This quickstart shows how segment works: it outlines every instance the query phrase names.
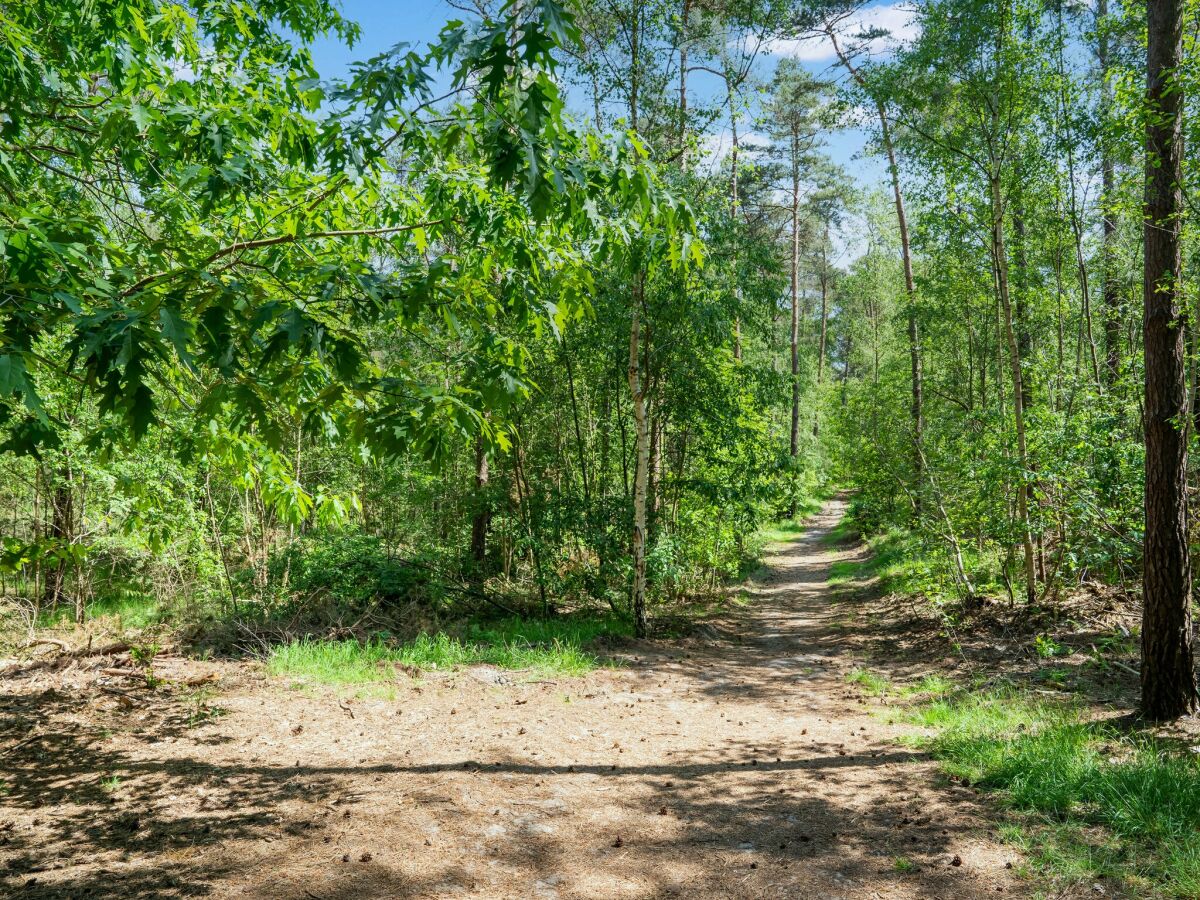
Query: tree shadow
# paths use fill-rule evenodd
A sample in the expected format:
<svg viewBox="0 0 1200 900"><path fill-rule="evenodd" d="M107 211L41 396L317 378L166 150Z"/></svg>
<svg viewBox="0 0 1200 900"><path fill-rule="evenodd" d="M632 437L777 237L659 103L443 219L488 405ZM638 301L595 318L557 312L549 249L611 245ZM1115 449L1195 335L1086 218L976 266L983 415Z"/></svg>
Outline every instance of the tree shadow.
<svg viewBox="0 0 1200 900"><path fill-rule="evenodd" d="M917 755L883 745L844 755L831 743L815 742L803 758L766 756L761 745L743 742L688 762L632 765L541 765L513 759L480 760L467 757L440 763L339 765L217 764L184 756L143 759L106 747L103 735L82 729L51 732L7 755L5 810L46 813L3 833L3 886L9 895L34 898L186 897L226 892L227 882L252 882L251 895L324 898L449 896L482 883L489 868L514 873L534 896L590 896L588 878L639 884L646 896L760 896L765 884L895 884L901 896L976 895L939 857L965 839L964 829L922 816L906 799L912 787L902 766ZM637 801L622 801L620 832L594 831L583 808L550 818L533 798L553 793L556 786L581 782L600 788L633 786ZM482 783L505 790L505 805L532 803L533 814L504 818L505 826L492 838L456 813L457 797ZM850 791L865 769L897 797L870 816L802 790L813 777ZM340 823L352 819L368 844L390 853L350 851ZM423 803L403 802L412 786L433 784L443 795ZM50 718L73 710L72 700L57 695L43 711ZM434 820L442 823L442 837L432 848L419 837ZM195 808L182 812L174 798L203 793ZM5 709L0 735L11 741L16 720ZM900 854L913 861L916 871L896 872L891 864ZM355 788L372 784L371 796L394 798L380 804ZM256 875L265 854L275 876ZM671 823L669 833L639 824ZM121 786L111 791L104 782L116 778Z"/></svg>
<svg viewBox="0 0 1200 900"><path fill-rule="evenodd" d="M348 723L336 709L304 731L305 755L298 739L275 751L222 745L219 721L195 734L182 697L150 694L107 720L96 715L97 693L34 690L27 684L0 698L0 749L4 765L0 821L0 886L12 896L35 898L108 898L231 895L290 898L445 897L471 893L491 897L790 897L879 894L900 898L995 896L995 883L951 862L975 837L989 810L966 789L955 791L953 816L936 803L912 768L925 757L881 739L805 738L776 729L772 737L719 739L630 764L596 762L598 753L548 741L544 748L558 763L533 762L506 751L483 754L457 744L429 750L430 723L408 733L391 724L394 740L381 760L303 762L304 756L334 756L329 744ZM800 708L834 717L845 715L843 655L848 637L843 611L827 603L827 561L812 554L829 531L828 525L809 530L800 547L748 587L754 603L716 624L718 640L634 645L623 658L633 690L612 699L636 705L639 697L666 697L660 684L677 675L693 694L753 704L764 714L786 716ZM282 724L267 706L256 724L262 733Z"/></svg>

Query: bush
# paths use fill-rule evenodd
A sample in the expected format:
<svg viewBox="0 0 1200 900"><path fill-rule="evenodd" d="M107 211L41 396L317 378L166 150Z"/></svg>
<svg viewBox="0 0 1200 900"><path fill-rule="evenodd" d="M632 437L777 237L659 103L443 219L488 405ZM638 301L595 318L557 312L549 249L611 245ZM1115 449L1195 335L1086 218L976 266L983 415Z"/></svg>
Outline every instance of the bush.
<svg viewBox="0 0 1200 900"><path fill-rule="evenodd" d="M361 608L373 603L391 605L431 599L429 573L420 567L390 555L377 537L351 532L335 532L301 537L273 555L268 566L269 583L273 594L285 600L311 601L320 599L342 607Z"/></svg>

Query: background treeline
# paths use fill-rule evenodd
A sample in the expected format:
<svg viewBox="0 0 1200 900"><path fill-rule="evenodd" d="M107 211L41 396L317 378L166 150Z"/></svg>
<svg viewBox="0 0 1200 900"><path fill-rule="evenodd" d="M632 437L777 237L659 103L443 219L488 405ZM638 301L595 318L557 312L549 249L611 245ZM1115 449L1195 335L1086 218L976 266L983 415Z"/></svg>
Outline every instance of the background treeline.
<svg viewBox="0 0 1200 900"><path fill-rule="evenodd" d="M945 592L965 597L998 584L1008 596L1034 602L1088 580L1133 587L1140 567L1142 516L1141 326L1142 144L1144 22L1140 10L1015 3L931 3L918 6L919 39L887 63L864 66L863 99L882 102L891 127L909 200L916 290L910 301L893 290L899 278L874 274L895 267L896 248L881 240L855 267L856 300L867 305L850 321L856 370L838 448L861 486L857 514L868 528L908 523L917 511L931 541L944 555ZM914 455L910 339L900 328L879 328L878 316L902 317L908 305L917 325L921 384L919 450ZM952 562L955 553L964 556L965 580Z"/></svg>
<svg viewBox="0 0 1200 900"><path fill-rule="evenodd" d="M522 4L478 11L423 57L399 51L356 68L348 81L318 83L302 48L275 35L352 28L322 4L257 4L256 29L237 33L221 18L224 4L202 4L198 27L164 18L165 4L102 3L82 25L45 1L14 19L43 53L12 43L6 65L29 92L6 178L5 450L0 456L4 543L3 590L19 622L119 613L132 625L187 611L194 618L268 619L300 632L408 617L418 628L456 608L531 614L588 607L630 618L641 595L655 605L703 600L754 557L759 527L802 510L824 483L817 398L838 379L836 232L856 202L843 175L821 154L821 134L837 117L832 89L786 63L770 83L754 74L762 40L786 24L787 8L617 5L604 14ZM487 142L510 122L477 97L490 72L524 136L531 104L552 165L577 183L528 186L540 158ZM299 151L272 160L254 158L266 136L244 122L257 104L289 127L316 128ZM581 126L571 126L549 79L537 95L524 81L531 64L568 82ZM252 101L222 63L254 58L261 96ZM137 54L152 62L123 81L82 73ZM187 117L239 117L218 147ZM652 203L688 205L687 224L664 225L645 212ZM191 252L187 285L143 283ZM335 206L321 225L287 220L300 203ZM350 172L343 144L380 142L367 163ZM113 265L113 248L163 259ZM36 62L58 76L49 87L29 76ZM98 223L110 246L72 231ZM64 243L82 271L61 275ZM760 142L742 149L737 132L757 129ZM322 121L318 100L347 106ZM362 294L386 310L361 313ZM429 78L453 81L445 98ZM145 326L131 338L116 321ZM66 233L52 233L50 204ZM622 212L622 190L639 211ZM635 127L641 144L619 137Z"/></svg>
<svg viewBox="0 0 1200 900"><path fill-rule="evenodd" d="M387 607L435 612L460 603L513 613L596 607L629 619L640 633L657 604L701 599L753 557L757 529L798 513L833 473L856 491L853 517L864 532L888 531L922 557L924 592L971 607L988 597L1041 605L1085 583L1134 589L1146 571L1166 574L1151 593L1174 610L1153 632L1190 635L1185 451L1200 422L1193 227L1187 214L1197 167L1169 152L1175 127L1191 146L1197 61L1190 36L1159 64L1144 8L1009 0L921 0L902 43L873 26L879 10L855 4L628 0L569 10L551 1L474 7L422 53L397 48L322 82L304 47L318 33L357 34L324 0L180 6L145 0L93 3L84 19L43 0L10 9L0 76L14 86L0 167L4 293L0 386L3 390L4 593L27 618L152 596L157 604L345 627ZM877 192L860 192L824 152L824 135L848 124L869 130L887 175ZM1190 698L1190 653L1175 641L1151 649ZM830 64L818 78L797 61L817 46ZM1178 29L1191 7L1153 4ZM1143 333L1156 336L1151 371L1144 366Z"/></svg>

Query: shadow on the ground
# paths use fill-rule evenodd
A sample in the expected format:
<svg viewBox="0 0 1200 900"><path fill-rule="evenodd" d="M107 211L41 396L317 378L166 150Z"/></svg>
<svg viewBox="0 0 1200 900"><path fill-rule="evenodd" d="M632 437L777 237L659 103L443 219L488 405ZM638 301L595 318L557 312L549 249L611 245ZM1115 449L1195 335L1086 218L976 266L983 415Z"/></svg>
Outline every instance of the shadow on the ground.
<svg viewBox="0 0 1200 900"><path fill-rule="evenodd" d="M921 811L906 765L919 756L883 742L790 741L786 747L733 739L684 759L634 765L534 764L508 756L480 760L463 755L442 763L383 762L325 765L278 759L215 763L191 757L172 742L191 735L181 700L165 695L145 699L124 714L147 741L136 754L120 749L87 715L98 694L43 691L0 695L3 809L22 823L7 827L0 812L0 885L8 896L31 898L125 898L201 896L226 892L227 883L257 880L254 895L287 898L441 897L471 891L489 870L515 871L530 887L527 897L574 895L568 873L588 872L637 882L640 896L828 896L828 887L868 883L882 894L911 897L984 897L984 886L963 880L943 857L967 838L966 828ZM845 685L837 656L850 628L838 606L823 602L828 564L803 553L790 556L748 588L755 602L722 632L732 638L686 647L648 645L633 665L659 676L678 671L711 696L753 699L782 714L812 702L832 716ZM483 780L512 798L531 798L553 785L586 778L600 803L611 786L635 787L621 796L628 828L619 835L590 828L585 808L542 828L534 821L496 834L462 832L470 819L460 799ZM885 796L866 812L855 803L856 777L868 771ZM339 837L347 820L385 846L353 850ZM807 533L803 543L813 549L829 530L829 522ZM439 798L413 799L414 786L436 784ZM967 791L957 802L982 815L978 801ZM830 788L820 797L807 788L815 779ZM424 837L431 822L449 837Z"/></svg>
<svg viewBox="0 0 1200 900"><path fill-rule="evenodd" d="M870 818L803 793L793 775L804 774L837 785L852 770L909 761L911 753L882 747L854 755L840 755L832 745L815 744L801 758L765 756L760 746L736 745L724 751L729 758L633 766L542 766L508 760L464 760L440 765L295 766L268 764L215 765L186 758L135 759L105 747L104 735L81 730L52 730L6 757L4 806L10 810L49 810L33 829L3 832L4 888L7 895L34 898L107 898L201 896L261 863L261 842L270 841L270 865L285 873L295 859L328 858L332 881L320 887L279 882L270 896L326 898L436 896L452 892L447 885L469 886L474 877L458 863L432 865L433 873L415 879L379 861L355 856L343 863L341 849L322 842L323 832L342 816L385 820L398 811L364 808L365 799L348 794L358 784L405 782L437 774L448 797L482 778L502 778L516 797L549 780L598 776L605 781L634 779L682 825L677 839L642 842L635 831L624 835L621 848L613 848L614 835L597 833L591 865L653 881L657 860L691 847L698 855L717 853L747 860L738 868L699 866L707 889L738 897L737 880L757 868L782 874L793 867L812 880L902 880L916 896L936 896L953 886L937 858L961 837L938 821L910 819L904 803L909 787L901 769L879 777L896 795L895 805ZM522 869L532 884L577 866L547 833L483 846L480 859ZM899 828L912 846L910 858L928 862L916 873L898 873L878 848L892 844ZM43 699L43 720L56 722L79 701L59 695ZM29 726L5 704L0 734L7 745ZM102 862L76 876L54 877L58 865L96 858ZM393 849L444 860L444 853L415 844ZM289 818L280 809L300 799L306 812ZM740 792L732 816L727 793L732 783ZM180 812L178 798L187 795L194 809ZM668 893L677 885L664 880L657 889ZM237 847L246 846L246 861L238 861ZM660 813L653 803L644 812L648 818ZM111 778L120 781L115 791L104 786ZM214 800L196 799L197 788Z"/></svg>

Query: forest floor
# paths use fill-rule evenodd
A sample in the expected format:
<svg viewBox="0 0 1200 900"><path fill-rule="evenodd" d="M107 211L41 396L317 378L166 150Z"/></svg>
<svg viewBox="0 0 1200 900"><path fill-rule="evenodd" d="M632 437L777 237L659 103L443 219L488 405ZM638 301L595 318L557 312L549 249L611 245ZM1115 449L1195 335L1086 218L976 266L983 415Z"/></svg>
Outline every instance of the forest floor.
<svg viewBox="0 0 1200 900"><path fill-rule="evenodd" d="M846 679L878 645L881 601L864 598L849 609L826 586L832 564L862 558L863 546L828 541L846 506L837 498L828 503L799 541L777 549L743 588L745 601L685 639L630 643L613 654L616 665L553 682L484 667L398 678L385 693L350 698L331 689L300 689L254 662L202 661L169 655L154 662L163 686L152 691L113 671L114 658L79 657L67 665L10 665L0 701L0 893L20 897L122 898L180 896L302 898L450 897L517 898L965 898L1033 895L1033 886L1019 878L1020 856L995 838L996 814L983 797L940 776L933 760L898 743L913 727L890 723ZM939 662L897 653L883 671L900 679Z"/></svg>

